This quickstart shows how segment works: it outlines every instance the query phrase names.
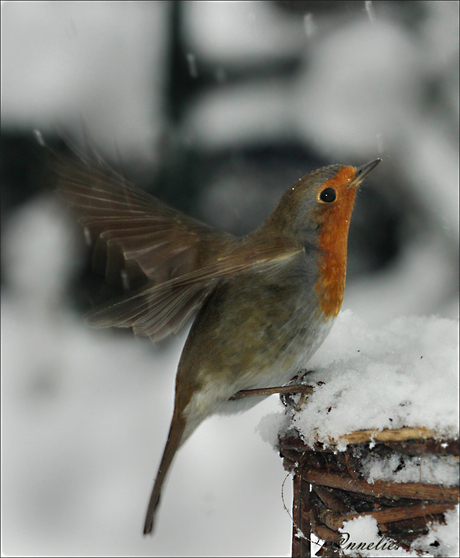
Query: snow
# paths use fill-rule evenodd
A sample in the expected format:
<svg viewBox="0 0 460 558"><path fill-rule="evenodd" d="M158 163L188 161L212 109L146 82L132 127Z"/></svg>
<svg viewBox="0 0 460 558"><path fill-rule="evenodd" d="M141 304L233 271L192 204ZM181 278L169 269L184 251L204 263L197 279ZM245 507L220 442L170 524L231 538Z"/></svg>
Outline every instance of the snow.
<svg viewBox="0 0 460 558"><path fill-rule="evenodd" d="M342 537L339 542L341 548L347 552L347 556L392 557L402 557L411 556L415 557L421 555L416 551L424 551L423 556L434 557L454 557L459 555L458 532L459 506L445 513L446 525L432 523L428 534L420 537L412 543L410 553L398 547L394 542L379 535L377 521L371 517L359 517L345 523L340 530Z"/></svg>
<svg viewBox="0 0 460 558"><path fill-rule="evenodd" d="M390 481L404 483L412 482L419 483L430 483L451 486L459 485L459 477L458 460L453 456L438 456L432 455L412 457L395 454L386 459L380 458L376 458L370 455L363 460L361 472L366 480L372 483L376 480Z"/></svg>
<svg viewBox="0 0 460 558"><path fill-rule="evenodd" d="M444 437L452 439L458 437L458 328L455 321L437 317L400 317L384 327L372 329L362 320L347 309L340 314L329 336L309 362L309 368L314 371L306 376L306 382L311 385L321 381L325 384L317 386L302 411L293 415L292 424L298 429L306 443L312 445L316 440L328 444L330 439L339 440L341 436L359 430L412 427L423 427L435 431L440 438ZM287 422L283 413L279 413L279 424L285 426ZM266 433L266 426L262 426L265 438L273 440L273 434ZM346 449L346 440L339 443L339 449Z"/></svg>
<svg viewBox="0 0 460 558"><path fill-rule="evenodd" d="M456 508L445 513L446 525L433 524L428 534L417 539L412 543L411 547L415 549L424 551L436 557L443 557L450 556L455 557L460 555L459 550L459 537L458 533L459 517L459 507L457 504Z"/></svg>

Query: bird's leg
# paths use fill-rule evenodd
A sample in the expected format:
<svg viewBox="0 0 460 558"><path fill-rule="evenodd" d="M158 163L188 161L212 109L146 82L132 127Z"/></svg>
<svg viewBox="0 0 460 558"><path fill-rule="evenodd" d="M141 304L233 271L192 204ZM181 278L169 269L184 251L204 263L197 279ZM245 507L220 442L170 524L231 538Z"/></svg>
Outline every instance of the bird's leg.
<svg viewBox="0 0 460 558"><path fill-rule="evenodd" d="M254 396L261 396L277 394L292 394L296 393L309 394L313 393L313 387L299 384L297 385L280 386L276 387L255 389L242 390L236 393L236 394L229 398L230 401Z"/></svg>

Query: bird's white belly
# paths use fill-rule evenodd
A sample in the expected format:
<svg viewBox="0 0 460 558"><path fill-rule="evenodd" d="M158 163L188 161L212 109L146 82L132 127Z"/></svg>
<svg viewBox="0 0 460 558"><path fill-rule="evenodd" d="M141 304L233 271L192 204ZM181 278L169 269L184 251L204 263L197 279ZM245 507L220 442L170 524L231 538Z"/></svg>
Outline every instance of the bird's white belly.
<svg viewBox="0 0 460 558"><path fill-rule="evenodd" d="M292 339L289 346L280 358L262 371L249 370L246 374L241 376L233 383L209 382L204 389L194 394L190 403L186 410L189 419L195 426L190 425L190 431L194 430L205 417L213 413L228 414L238 413L251 408L268 396L255 396L229 401L230 397L241 390L256 389L281 386L289 382L298 372L306 367L310 359L328 335L334 320L331 319L327 321L319 320L314 332L314 335L310 329L307 337L297 336Z"/></svg>

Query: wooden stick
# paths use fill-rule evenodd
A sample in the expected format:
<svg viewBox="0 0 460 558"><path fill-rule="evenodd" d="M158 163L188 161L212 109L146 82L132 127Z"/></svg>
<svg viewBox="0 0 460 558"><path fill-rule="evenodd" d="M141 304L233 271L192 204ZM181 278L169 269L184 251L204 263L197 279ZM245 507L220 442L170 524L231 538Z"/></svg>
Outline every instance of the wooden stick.
<svg viewBox="0 0 460 558"><path fill-rule="evenodd" d="M331 543L336 541L341 537L341 533L339 533L322 524L318 517L318 509L320 502L318 497L314 489L311 495L311 510L310 517L311 531L319 538L325 541L331 542Z"/></svg>
<svg viewBox="0 0 460 558"><path fill-rule="evenodd" d="M357 444L371 441L378 442L416 440L419 439L436 438L437 433L424 427L413 428L409 427L405 427L398 429L368 430L356 431L339 437L338 442L345 442L351 444Z"/></svg>
<svg viewBox="0 0 460 558"><path fill-rule="evenodd" d="M319 520L332 530L336 530L342 527L344 522L352 520L356 518L370 516L376 519L379 524L390 523L413 518L425 516L431 516L435 514L443 513L455 507L455 503L449 504L417 504L404 507L398 507L382 510L370 511L361 513L347 514L341 515L335 512L324 509L325 510L319 512Z"/></svg>
<svg viewBox="0 0 460 558"><path fill-rule="evenodd" d="M282 443L283 447L300 451L318 449L322 451L331 451L340 443L344 442L350 445L354 445L371 442L379 443L392 443L412 441L418 440L427 444L431 443L435 445L435 451L430 453L440 453L438 447L440 444L449 445L450 451L443 453L458 455L458 451L459 444L458 440L453 442L446 439L439 438L439 434L434 431L423 428L414 428L404 427L400 429L368 430L357 431L341 436L336 439L330 438L324 447L318 448L309 447L299 438L295 436L290 436L282 439Z"/></svg>
<svg viewBox="0 0 460 558"><path fill-rule="evenodd" d="M314 491L319 497L328 510L329 509L339 514L346 514L349 510L347 506L338 498L332 493L331 489L328 489L322 486L316 485L313 489Z"/></svg>
<svg viewBox="0 0 460 558"><path fill-rule="evenodd" d="M302 480L302 471L297 471L293 481L294 497L292 513L293 517L292 557L293 558L311 558L310 527L310 485Z"/></svg>
<svg viewBox="0 0 460 558"><path fill-rule="evenodd" d="M369 483L364 480L354 479L345 474L335 473L329 473L311 469L303 472L303 479L308 482L314 485L319 485L372 495L376 497L384 497L392 499L404 498L435 501L448 503L453 502L457 503L459 498L459 487L448 487L418 483L393 483L382 481L376 481L373 483Z"/></svg>
<svg viewBox="0 0 460 558"><path fill-rule="evenodd" d="M269 388L252 389L246 390L241 390L233 396L228 399L231 400L235 400L249 397L258 396L264 396L276 394L292 394L296 393L309 394L313 393L313 387L305 385L293 385L289 386L281 386Z"/></svg>

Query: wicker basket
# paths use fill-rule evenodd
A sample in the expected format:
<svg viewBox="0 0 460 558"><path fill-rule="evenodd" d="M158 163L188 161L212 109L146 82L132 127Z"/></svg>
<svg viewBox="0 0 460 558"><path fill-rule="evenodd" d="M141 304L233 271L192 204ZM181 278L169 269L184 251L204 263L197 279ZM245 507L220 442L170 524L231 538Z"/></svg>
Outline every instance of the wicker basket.
<svg viewBox="0 0 460 558"><path fill-rule="evenodd" d="M292 430L279 441L280 454L284 459L284 468L294 473L293 532L292 557L311 556L311 532L324 542L317 556L348 556L343 534L338 531L345 521L364 516L371 516L376 519L380 535L395 548L399 547L407 550L416 538L428 532L429 524L433 522L444 522L444 512L454 508L459 500L459 488L432 484L376 481L372 483L367 482L361 474L363 460L369 457L385 459L392 455L405 456L455 456L458 460L459 450L459 440L439 440L435 433L423 428L405 428L397 430L369 431L354 432L336 441L331 440L327 447L319 442L312 448L305 445L298 433ZM339 442L345 442L349 445L345 451L338 451Z"/></svg>

